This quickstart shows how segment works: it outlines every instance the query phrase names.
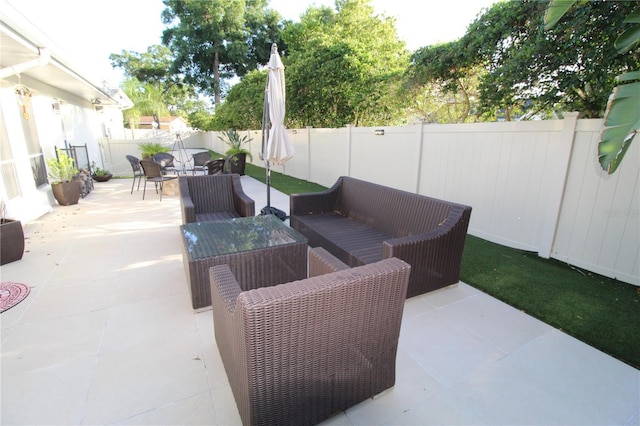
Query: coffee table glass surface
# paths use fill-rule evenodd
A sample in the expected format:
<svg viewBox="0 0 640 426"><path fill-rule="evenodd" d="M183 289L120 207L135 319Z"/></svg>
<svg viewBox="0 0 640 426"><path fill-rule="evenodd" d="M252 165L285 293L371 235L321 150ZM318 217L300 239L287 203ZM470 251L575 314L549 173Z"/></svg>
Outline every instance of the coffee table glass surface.
<svg viewBox="0 0 640 426"><path fill-rule="evenodd" d="M267 248L286 244L307 242L306 238L272 215L246 217L213 222L199 222L182 225L181 229L186 247L190 257L193 260L234 253Z"/></svg>
<svg viewBox="0 0 640 426"><path fill-rule="evenodd" d="M227 264L244 292L266 285L275 285L306 278L307 270L307 238L285 224L273 215L265 215L210 222L191 223L182 225L181 230L183 259L194 310L211 306L211 291L209 277L210 267Z"/></svg>

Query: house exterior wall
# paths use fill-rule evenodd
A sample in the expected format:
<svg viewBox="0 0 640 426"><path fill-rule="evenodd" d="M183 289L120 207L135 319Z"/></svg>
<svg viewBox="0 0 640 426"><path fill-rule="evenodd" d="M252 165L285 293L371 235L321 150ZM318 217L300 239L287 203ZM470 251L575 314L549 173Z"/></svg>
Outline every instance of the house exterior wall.
<svg viewBox="0 0 640 426"><path fill-rule="evenodd" d="M109 164L104 160L103 149L103 142L112 136L122 137L122 113L118 107L105 107L98 113L91 103L39 81L22 76L20 82L31 90L31 112L29 118L35 125L37 137L45 159L55 158L55 148L65 148L65 140L70 145L87 145L89 159L102 168L109 169ZM32 175L29 155L26 148L20 107L17 102L14 87L18 82L17 77L10 77L2 81L0 88L0 104L3 119L1 124L4 128L14 161L19 193L18 197L10 197L5 190L4 177L0 176L0 197L5 203L7 217L18 219L24 222L31 221L51 211L55 203L49 184L36 186ZM58 111L53 108L54 102L60 102L60 107Z"/></svg>

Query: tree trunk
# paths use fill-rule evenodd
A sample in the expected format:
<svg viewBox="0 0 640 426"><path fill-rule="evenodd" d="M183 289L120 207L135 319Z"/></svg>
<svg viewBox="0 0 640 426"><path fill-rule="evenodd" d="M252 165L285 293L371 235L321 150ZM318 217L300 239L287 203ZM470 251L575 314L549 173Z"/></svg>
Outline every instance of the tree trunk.
<svg viewBox="0 0 640 426"><path fill-rule="evenodd" d="M218 53L216 50L214 53L214 59L213 72L215 91L215 104L216 112L221 102L220 87L219 64L219 58Z"/></svg>

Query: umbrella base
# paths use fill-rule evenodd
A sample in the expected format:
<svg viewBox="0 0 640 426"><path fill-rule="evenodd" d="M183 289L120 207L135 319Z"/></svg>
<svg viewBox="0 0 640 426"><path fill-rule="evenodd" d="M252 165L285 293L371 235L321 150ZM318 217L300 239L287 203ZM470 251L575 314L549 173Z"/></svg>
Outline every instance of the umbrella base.
<svg viewBox="0 0 640 426"><path fill-rule="evenodd" d="M274 207L268 206L267 206L262 209L261 208L260 214L263 215L272 215L276 216L280 220L284 221L288 218L285 212L281 210Z"/></svg>

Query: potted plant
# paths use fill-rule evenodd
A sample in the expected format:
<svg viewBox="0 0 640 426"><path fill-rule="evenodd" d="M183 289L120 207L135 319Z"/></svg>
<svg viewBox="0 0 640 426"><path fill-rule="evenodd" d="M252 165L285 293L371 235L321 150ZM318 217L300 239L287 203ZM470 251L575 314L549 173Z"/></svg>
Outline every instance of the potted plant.
<svg viewBox="0 0 640 426"><path fill-rule="evenodd" d="M137 145L140 149L142 159L151 159L155 154L160 153L167 153L170 151L169 147L157 142L142 142Z"/></svg>
<svg viewBox="0 0 640 426"><path fill-rule="evenodd" d="M69 157L66 153L58 151L57 158L46 159L49 170L49 179L51 179L51 185L54 197L59 204L65 206L77 204L80 197L80 182L73 179L78 172L75 166L73 158Z"/></svg>
<svg viewBox="0 0 640 426"><path fill-rule="evenodd" d="M3 201L0 205L0 265L19 260L23 257L24 249L25 245L23 228L20 221L5 218L5 206Z"/></svg>
<svg viewBox="0 0 640 426"><path fill-rule="evenodd" d="M251 162L253 158L250 151L242 146L253 140L248 136L241 136L236 130L230 129L219 135L219 139L229 146L229 149L224 154L230 159L229 164L229 172L244 175L245 173L246 158L248 157Z"/></svg>
<svg viewBox="0 0 640 426"><path fill-rule="evenodd" d="M93 173L92 171L92 177L95 181L100 182L105 182L111 179L114 176L107 170L105 170L97 166L96 162L92 162L91 166L92 166Z"/></svg>

